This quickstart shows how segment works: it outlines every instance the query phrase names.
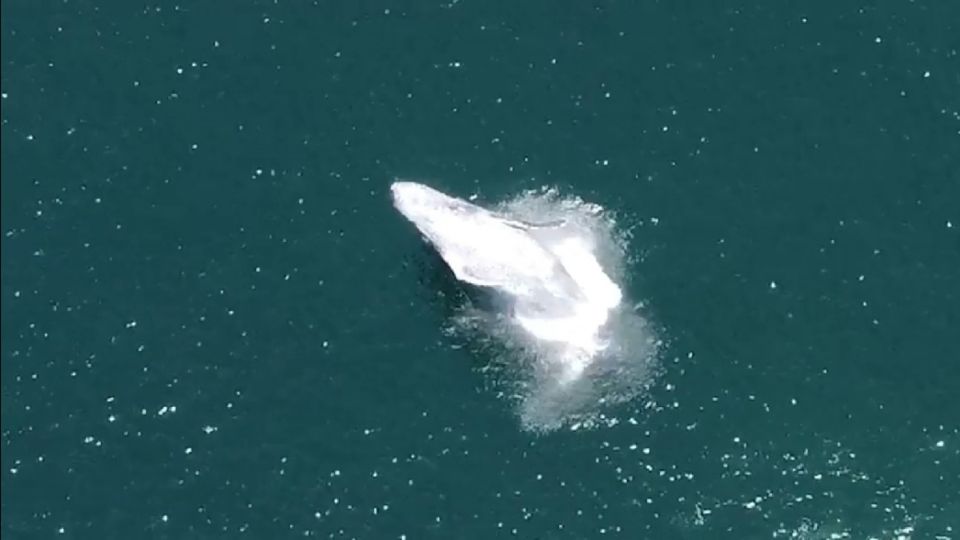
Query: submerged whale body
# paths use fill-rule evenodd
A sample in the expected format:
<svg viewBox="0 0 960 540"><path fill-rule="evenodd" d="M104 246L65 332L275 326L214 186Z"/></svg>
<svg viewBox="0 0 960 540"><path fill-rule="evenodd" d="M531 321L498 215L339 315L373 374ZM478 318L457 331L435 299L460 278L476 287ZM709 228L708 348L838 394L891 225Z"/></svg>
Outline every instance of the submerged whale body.
<svg viewBox="0 0 960 540"><path fill-rule="evenodd" d="M581 373L592 356L606 347L599 334L610 313L621 302L621 290L603 270L587 241L564 221L533 223L515 219L448 195L420 183L398 180L391 185L393 204L419 231L436 250L458 280L494 290L512 301L514 320L535 339L571 348L578 353L570 366L570 376Z"/></svg>

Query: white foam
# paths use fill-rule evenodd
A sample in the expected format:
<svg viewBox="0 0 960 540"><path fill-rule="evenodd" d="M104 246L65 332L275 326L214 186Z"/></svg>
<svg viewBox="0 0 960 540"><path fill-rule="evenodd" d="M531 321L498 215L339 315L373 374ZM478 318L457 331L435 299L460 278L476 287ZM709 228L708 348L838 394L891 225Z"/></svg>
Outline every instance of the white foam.
<svg viewBox="0 0 960 540"><path fill-rule="evenodd" d="M583 298L572 310L524 306L524 299L518 299L508 325L519 327L519 333L504 327L501 318L464 317L459 321L473 320L465 328L479 329L508 347L498 364L498 383L514 391L508 392L516 401L523 428L534 431L547 431L564 426L576 429L609 424L612 420L603 413L607 407L642 397L653 383L659 368L657 359L661 343L651 324L637 310L627 308L622 283L629 252L628 232L619 228L613 216L598 205L585 202L577 197L563 196L554 188L523 193L499 206L498 210L509 217L533 223L564 220L565 226L530 230L531 234L557 258L581 291Z"/></svg>

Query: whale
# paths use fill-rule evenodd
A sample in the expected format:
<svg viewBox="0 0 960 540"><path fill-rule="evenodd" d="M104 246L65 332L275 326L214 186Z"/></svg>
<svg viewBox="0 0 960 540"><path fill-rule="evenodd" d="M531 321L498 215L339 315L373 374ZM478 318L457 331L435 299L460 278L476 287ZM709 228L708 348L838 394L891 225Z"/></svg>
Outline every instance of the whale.
<svg viewBox="0 0 960 540"><path fill-rule="evenodd" d="M607 347L599 332L622 299L621 290L605 271L593 252L593 248L576 226L563 219L539 222L520 219L447 194L422 183L406 180L396 180L390 186L393 205L416 229L437 252L459 281L495 291L512 302L512 317L529 334L538 340L584 351L573 371L581 372L591 356Z"/></svg>

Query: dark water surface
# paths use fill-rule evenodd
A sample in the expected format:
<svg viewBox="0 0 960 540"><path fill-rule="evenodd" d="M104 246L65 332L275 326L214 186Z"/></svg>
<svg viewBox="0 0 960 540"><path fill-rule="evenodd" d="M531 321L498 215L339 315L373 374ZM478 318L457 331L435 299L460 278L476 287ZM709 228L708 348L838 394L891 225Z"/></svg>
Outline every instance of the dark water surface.
<svg viewBox="0 0 960 540"><path fill-rule="evenodd" d="M953 2L476 2L212 2L164 3L7 0L2 13L2 528L4 540L16 538L704 538L960 538L960 125L960 4ZM607 427L537 434L522 430L514 406L495 391L483 357L450 344L443 300L425 275L436 262L390 205L387 187L394 177L420 178L455 194L496 202L545 185L602 205L633 235L624 288L662 331L661 373L648 396L609 409Z"/></svg>

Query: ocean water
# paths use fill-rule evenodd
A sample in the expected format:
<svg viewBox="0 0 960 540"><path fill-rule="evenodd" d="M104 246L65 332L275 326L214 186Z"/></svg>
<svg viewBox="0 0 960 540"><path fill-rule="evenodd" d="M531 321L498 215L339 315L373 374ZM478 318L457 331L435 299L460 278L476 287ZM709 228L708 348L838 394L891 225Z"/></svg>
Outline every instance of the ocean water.
<svg viewBox="0 0 960 540"><path fill-rule="evenodd" d="M257 2L161 3L9 0L2 4L0 53L2 206L0 528L4 538L350 538L957 539L960 535L960 148L960 6L954 2L798 3L550 2ZM550 191L600 207L623 254L614 274L643 324L623 335L651 332L658 342L625 399L596 404L591 421L529 430L511 352L485 330L464 333L464 291L390 203L389 184L396 178L414 179L491 206L516 204L526 193Z"/></svg>

